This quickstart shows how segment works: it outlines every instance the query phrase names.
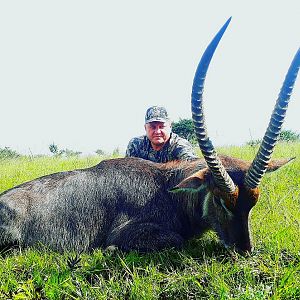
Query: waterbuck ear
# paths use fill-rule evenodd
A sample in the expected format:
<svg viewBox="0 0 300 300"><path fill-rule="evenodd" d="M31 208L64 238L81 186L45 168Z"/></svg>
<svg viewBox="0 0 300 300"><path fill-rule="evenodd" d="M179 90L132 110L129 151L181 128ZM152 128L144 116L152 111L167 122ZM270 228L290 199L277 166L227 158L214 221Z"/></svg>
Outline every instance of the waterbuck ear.
<svg viewBox="0 0 300 300"><path fill-rule="evenodd" d="M291 158L285 159L274 160L271 160L268 165L266 172L271 172L275 171L279 168L291 161L295 159L295 157Z"/></svg>
<svg viewBox="0 0 300 300"><path fill-rule="evenodd" d="M208 172L208 168L203 168L205 169L200 170L183 180L177 185L168 191L173 192L180 192L184 191L193 192L197 192L206 187L207 186L205 177Z"/></svg>

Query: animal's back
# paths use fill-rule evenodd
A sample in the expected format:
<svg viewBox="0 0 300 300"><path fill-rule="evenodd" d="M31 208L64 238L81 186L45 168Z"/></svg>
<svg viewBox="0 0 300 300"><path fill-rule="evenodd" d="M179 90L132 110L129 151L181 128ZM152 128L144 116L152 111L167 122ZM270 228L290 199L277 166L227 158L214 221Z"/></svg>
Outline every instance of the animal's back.
<svg viewBox="0 0 300 300"><path fill-rule="evenodd" d="M159 204L155 202L162 197L160 185L164 184L162 175L155 165L141 160L128 158L104 161L94 167L82 170L78 170L48 175L26 183L5 192L0 197L0 234L2 244L16 242L26 245L32 245L40 242L58 250L68 249L85 250L105 245L108 236L115 227L133 218L141 218L145 215L158 214L157 209Z"/></svg>

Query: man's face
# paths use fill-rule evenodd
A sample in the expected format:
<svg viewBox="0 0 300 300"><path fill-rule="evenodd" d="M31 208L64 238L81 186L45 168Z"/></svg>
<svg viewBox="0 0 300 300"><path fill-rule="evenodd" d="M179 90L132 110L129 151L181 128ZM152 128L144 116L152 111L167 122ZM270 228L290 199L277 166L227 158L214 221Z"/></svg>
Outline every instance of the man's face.
<svg viewBox="0 0 300 300"><path fill-rule="evenodd" d="M145 126L146 134L151 143L152 146L154 150L160 150L167 141L169 140L171 132L171 126L170 122L162 122L154 121L156 122L152 122L145 124Z"/></svg>

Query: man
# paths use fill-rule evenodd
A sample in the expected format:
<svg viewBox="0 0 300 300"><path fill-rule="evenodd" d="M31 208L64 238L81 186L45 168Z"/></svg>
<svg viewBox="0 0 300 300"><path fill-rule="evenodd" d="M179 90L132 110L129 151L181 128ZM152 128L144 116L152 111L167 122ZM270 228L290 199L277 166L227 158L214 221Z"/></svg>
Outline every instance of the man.
<svg viewBox="0 0 300 300"><path fill-rule="evenodd" d="M164 107L152 106L146 111L145 120L145 127L146 135L131 139L128 145L126 152L126 157L138 157L160 163L175 160L189 160L197 158L197 157L191 144L187 141L171 131L171 123L166 110Z"/></svg>

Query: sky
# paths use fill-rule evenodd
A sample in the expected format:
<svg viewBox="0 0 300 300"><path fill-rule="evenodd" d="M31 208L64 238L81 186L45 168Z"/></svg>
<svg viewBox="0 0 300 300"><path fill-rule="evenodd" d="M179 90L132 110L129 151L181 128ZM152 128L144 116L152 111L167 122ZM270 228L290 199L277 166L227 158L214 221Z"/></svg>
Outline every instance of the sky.
<svg viewBox="0 0 300 300"><path fill-rule="evenodd" d="M201 55L212 38L231 15L232 20L213 58L206 80L204 95L204 107L209 136L215 146L228 145L240 145L252 139L262 139L282 83L291 61L300 45L300 0L275 1L265 0L240 1L165 0L57 1L0 1L0 148L9 147L23 154L50 154L49 145L55 143L61 149L69 149L91 155L99 149L109 152L118 147L123 153L131 137L144 134L144 117L147 107L154 105L165 106L174 121L191 117L190 98L193 77ZM295 85L284 128L300 132L300 82L299 77Z"/></svg>

